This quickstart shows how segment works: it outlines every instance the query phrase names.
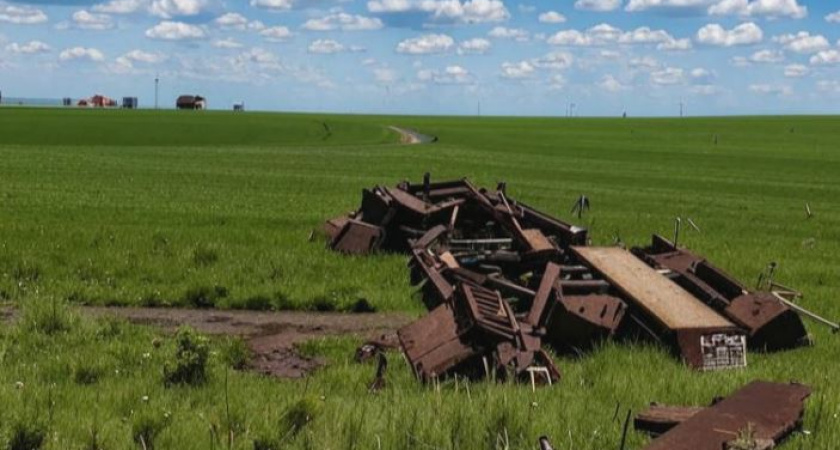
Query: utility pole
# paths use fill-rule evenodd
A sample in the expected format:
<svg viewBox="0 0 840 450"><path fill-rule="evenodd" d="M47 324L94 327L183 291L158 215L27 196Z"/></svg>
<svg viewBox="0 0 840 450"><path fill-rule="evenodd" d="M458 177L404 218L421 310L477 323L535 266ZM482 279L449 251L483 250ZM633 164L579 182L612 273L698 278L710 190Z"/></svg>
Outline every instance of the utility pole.
<svg viewBox="0 0 840 450"><path fill-rule="evenodd" d="M157 110L159 107L159 74L156 74L155 83L155 109Z"/></svg>
<svg viewBox="0 0 840 450"><path fill-rule="evenodd" d="M477 102L477 116L481 117L481 103L480 98Z"/></svg>
<svg viewBox="0 0 840 450"><path fill-rule="evenodd" d="M684 103L682 99L680 99L680 104L679 102L680 110L680 116L681 118L684 117Z"/></svg>

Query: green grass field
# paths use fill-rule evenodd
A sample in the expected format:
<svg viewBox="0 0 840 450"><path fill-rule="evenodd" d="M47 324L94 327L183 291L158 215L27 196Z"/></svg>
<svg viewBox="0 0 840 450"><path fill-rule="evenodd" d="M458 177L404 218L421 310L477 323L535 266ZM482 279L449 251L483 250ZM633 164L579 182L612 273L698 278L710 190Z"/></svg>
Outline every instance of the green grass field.
<svg viewBox="0 0 840 450"><path fill-rule="evenodd" d="M358 206L363 187L420 178L427 170L437 179L467 176L481 185L506 180L512 196L563 218L580 193L590 197L593 210L579 224L590 228L594 244L612 244L617 235L629 245L647 244L653 231L671 235L675 216L691 217L703 232L684 231L682 243L750 283L771 260L779 263L776 280L805 292L802 305L831 318L840 317L837 295L840 290L840 117L778 117L702 119L624 119L453 118L0 109L0 299L29 311L29 317L51 317L49 305L61 303L120 305L191 305L199 292L221 288L227 294L213 300L218 308L274 307L302 309L326 301L341 311L362 297L381 310L424 311L409 285L404 256L343 257L306 238L323 220ZM306 350L326 356L333 363L305 382L280 382L226 369L222 356L231 343L214 341L210 382L199 388L164 388L162 372L172 350L169 339L157 349L153 330L83 318L52 334L28 320L0 331L0 405L0 445L11 439L17 423L38 423L50 432L45 449L91 448L93 430L106 448L141 448L131 437L139 426L150 423L161 429L154 448L204 449L229 447L241 449L255 448L254 439L284 435L283 448L347 449L352 448L531 449L541 433L550 435L557 449L617 449L626 408L637 411L651 401L702 404L753 379L805 382L816 388L805 418L810 435L796 435L783 449L834 449L840 441L840 342L825 329L808 324L816 346L774 355L751 355L746 371L701 374L688 371L659 348L609 344L580 360L559 359L565 377L559 385L533 393L523 386L449 383L436 388L420 386L394 355L387 391L374 397L364 391L374 367L352 365L353 337L312 342ZM388 125L411 127L440 138L435 145L401 146ZM297 433L282 432L302 408L314 418ZM632 432L628 449L641 447L647 438ZM79 372L97 374L93 383L80 382ZM806 220L806 202L815 215Z"/></svg>

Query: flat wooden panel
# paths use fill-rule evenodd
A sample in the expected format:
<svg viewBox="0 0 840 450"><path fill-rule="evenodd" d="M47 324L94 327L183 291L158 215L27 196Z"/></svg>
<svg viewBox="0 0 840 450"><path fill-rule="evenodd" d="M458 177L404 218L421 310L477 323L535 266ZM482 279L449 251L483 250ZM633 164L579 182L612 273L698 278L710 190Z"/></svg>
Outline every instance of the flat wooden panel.
<svg viewBox="0 0 840 450"><path fill-rule="evenodd" d="M670 280L660 274L626 250L616 247L572 247L573 251L585 262L623 293L670 329L728 328L734 325Z"/></svg>

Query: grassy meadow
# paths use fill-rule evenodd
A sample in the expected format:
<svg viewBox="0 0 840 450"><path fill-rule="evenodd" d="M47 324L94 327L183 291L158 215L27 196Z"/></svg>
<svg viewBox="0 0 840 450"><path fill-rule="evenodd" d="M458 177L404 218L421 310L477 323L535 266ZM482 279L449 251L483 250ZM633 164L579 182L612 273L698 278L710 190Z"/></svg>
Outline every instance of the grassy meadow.
<svg viewBox="0 0 840 450"><path fill-rule="evenodd" d="M577 196L588 195L593 209L578 224L590 228L593 244L647 244L653 231L671 236L675 217L692 218L702 232L683 227L682 243L749 283L773 260L779 264L775 280L806 293L800 304L831 318L840 318L840 148L840 117L619 119L384 117L164 111L106 111L0 108L0 301L24 311L17 324L0 324L0 445L10 448L23 427L46 430L43 448L58 449L214 449L405 449L535 449L538 435L548 434L558 450L618 448L624 414L650 403L703 404L752 380L801 381L815 388L806 413L806 434L796 435L783 449L834 449L840 441L840 337L809 323L814 347L772 355L751 354L747 370L704 374L690 372L657 347L609 343L580 360L558 359L565 376L559 385L533 392L526 386L450 382L432 387L418 385L395 353L391 358L387 390L375 396L365 391L375 367L351 362L357 338L333 338L307 343L305 351L326 357L332 364L304 381L280 381L230 369L238 342L218 339L211 342L207 382L197 387L165 386L165 369L173 364L174 342L151 329L79 316L68 304L173 306L211 305L220 308L348 310L361 297L379 309L420 315L423 309L409 285L404 256L344 257L307 238L323 220L358 206L363 187L419 178L428 170L434 179L466 177L486 186L505 179L511 196L565 219ZM440 137L436 145L402 146L389 125L403 126ZM641 448L648 438L631 431L627 449ZM806 219L806 202L814 215Z"/></svg>

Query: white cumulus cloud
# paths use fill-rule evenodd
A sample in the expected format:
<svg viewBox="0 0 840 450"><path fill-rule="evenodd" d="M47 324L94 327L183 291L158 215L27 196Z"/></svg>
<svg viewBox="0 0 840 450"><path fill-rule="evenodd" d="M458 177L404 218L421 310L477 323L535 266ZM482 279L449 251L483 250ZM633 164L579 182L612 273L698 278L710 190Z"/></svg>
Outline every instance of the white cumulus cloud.
<svg viewBox="0 0 840 450"><path fill-rule="evenodd" d="M347 46L331 39L319 39L310 43L307 49L309 53L326 54L331 54L345 52L355 52L364 51L364 48L353 46Z"/></svg>
<svg viewBox="0 0 840 450"><path fill-rule="evenodd" d="M801 78L806 76L810 73L810 69L806 66L801 64L792 64L784 67L784 76L788 78Z"/></svg>
<svg viewBox="0 0 840 450"><path fill-rule="evenodd" d="M597 84L597 86L606 91L614 93L622 91L629 89L629 87L621 82L611 74L608 74L603 76Z"/></svg>
<svg viewBox="0 0 840 450"><path fill-rule="evenodd" d="M206 33L204 29L198 26L181 22L169 21L164 21L146 30L145 34L148 38L160 40L168 40L172 41L202 39L206 37Z"/></svg>
<svg viewBox="0 0 840 450"><path fill-rule="evenodd" d="M222 49L233 49L242 48L244 45L232 38L228 38L226 39L221 39L215 40L212 44L214 47Z"/></svg>
<svg viewBox="0 0 840 450"><path fill-rule="evenodd" d="M85 60L96 62L102 61L105 59L104 55L100 50L93 48L79 47L64 49L59 55L59 59L62 61Z"/></svg>
<svg viewBox="0 0 840 450"><path fill-rule="evenodd" d="M665 30L656 30L649 27L640 27L627 32L608 24L602 23L584 31L572 30L563 30L556 33L547 39L548 44L563 46L589 46L613 44L636 45L656 45L658 50L669 51L682 51L691 49L692 45L689 39L677 39Z"/></svg>
<svg viewBox="0 0 840 450"><path fill-rule="evenodd" d="M492 46L491 42L489 40L481 38L473 38L462 42L458 44L458 54L483 54L488 52Z"/></svg>
<svg viewBox="0 0 840 450"><path fill-rule="evenodd" d="M519 62L503 62L501 68L501 77L509 79L521 79L530 78L535 73L536 69L529 61L521 61Z"/></svg>
<svg viewBox="0 0 840 450"><path fill-rule="evenodd" d="M840 23L840 11L836 11L838 12L831 13L825 16L825 20L828 22L833 23Z"/></svg>
<svg viewBox="0 0 840 450"><path fill-rule="evenodd" d="M626 11L633 12L639 12L643 11L661 9L665 10L670 9L699 9L704 8L720 0L630 0L625 8Z"/></svg>
<svg viewBox="0 0 840 450"><path fill-rule="evenodd" d="M74 23L78 28L92 30L107 30L113 28L114 24L110 16L106 14L92 13L85 10L76 11L71 17Z"/></svg>
<svg viewBox="0 0 840 450"><path fill-rule="evenodd" d="M470 84L473 80L473 76L468 70L461 66L457 65L451 65L442 70L432 69L422 69L417 72L417 77L420 81L427 82L432 82L438 84Z"/></svg>
<svg viewBox="0 0 840 450"><path fill-rule="evenodd" d="M764 34L761 28L753 22L748 22L739 25L729 31L718 24L710 24L705 26L698 30L696 38L697 42L708 45L727 47L760 43L763 39Z"/></svg>
<svg viewBox="0 0 840 450"><path fill-rule="evenodd" d="M345 31L364 31L377 30L382 29L384 25L381 19L349 14L341 12L332 14L316 19L310 19L302 25L302 28L311 31L330 31L339 29Z"/></svg>
<svg viewBox="0 0 840 450"><path fill-rule="evenodd" d="M549 23L554 24L559 23L563 23L567 20L565 16L555 11L549 11L541 14L538 17L539 22L544 23Z"/></svg>
<svg viewBox="0 0 840 450"><path fill-rule="evenodd" d="M785 49L795 52L805 54L815 53L830 48L831 46L828 40L823 35L812 35L806 31L802 31L796 34L788 34L775 37L773 40L783 45Z"/></svg>
<svg viewBox="0 0 840 450"><path fill-rule="evenodd" d="M818 66L823 65L835 65L840 64L840 51L832 49L828 50L821 51L816 54L810 58L810 64Z"/></svg>
<svg viewBox="0 0 840 450"><path fill-rule="evenodd" d="M405 40L399 43L396 48L397 53L414 54L425 54L442 53L451 49L456 44L453 38L444 34L428 34L421 36Z"/></svg>
<svg viewBox="0 0 840 450"><path fill-rule="evenodd" d="M683 83L685 80L685 72L682 68L667 67L650 73L650 80L653 84L660 85L674 85Z"/></svg>
<svg viewBox="0 0 840 450"><path fill-rule="evenodd" d="M493 28L489 33L488 31L488 36L495 38L504 39L509 39L514 40L518 42L527 42L530 38L530 34L527 30L523 29L510 28L499 26Z"/></svg>
<svg viewBox="0 0 840 450"><path fill-rule="evenodd" d="M575 8L581 10L604 12L613 11L621 7L622 0L577 0L574 5Z"/></svg>
<svg viewBox="0 0 840 450"><path fill-rule="evenodd" d="M44 23L48 21L48 17L42 10L27 6L20 6L0 4L0 22L5 22L24 25L31 25Z"/></svg>
<svg viewBox="0 0 840 450"><path fill-rule="evenodd" d="M463 2L459 0L370 0L367 4L367 10L373 13L393 13L420 12L428 14L432 20L444 22L478 23L497 22L505 21L510 17L510 13L502 0L468 0Z"/></svg>
<svg viewBox="0 0 840 450"><path fill-rule="evenodd" d="M15 43L10 44L5 47L6 51L11 53L22 54L29 54L46 53L51 51L51 47L47 44L40 41L34 40L23 44Z"/></svg>
<svg viewBox="0 0 840 450"><path fill-rule="evenodd" d="M177 16L192 16L197 15L204 11L207 5L207 0L152 0L148 11L153 15L166 19L170 19Z"/></svg>
<svg viewBox="0 0 840 450"><path fill-rule="evenodd" d="M785 58L783 53L780 51L765 49L766 50L761 50L754 53L749 57L749 61L756 63L762 63L771 64L783 62Z"/></svg>
<svg viewBox="0 0 840 450"><path fill-rule="evenodd" d="M148 0L113 0L108 2L95 5L91 8L95 13L116 14L133 14L148 6Z"/></svg>
<svg viewBox="0 0 840 450"><path fill-rule="evenodd" d="M250 2L251 6L275 11L283 11L290 10L293 5L293 0L251 0Z"/></svg>
<svg viewBox="0 0 840 450"><path fill-rule="evenodd" d="M798 4L798 0L723 0L709 7L709 14L714 15L736 15L744 17L756 17L760 16L771 17L787 17L796 19L800 19L808 16L807 7Z"/></svg>
<svg viewBox="0 0 840 450"><path fill-rule="evenodd" d="M275 26L273 27L267 28L261 31L260 35L271 41L282 41L288 39L294 35L287 27L283 26Z"/></svg>
<svg viewBox="0 0 840 450"><path fill-rule="evenodd" d="M748 88L751 92L759 94L766 95L789 96L793 94L793 89L789 86L785 85L769 84L751 84Z"/></svg>

